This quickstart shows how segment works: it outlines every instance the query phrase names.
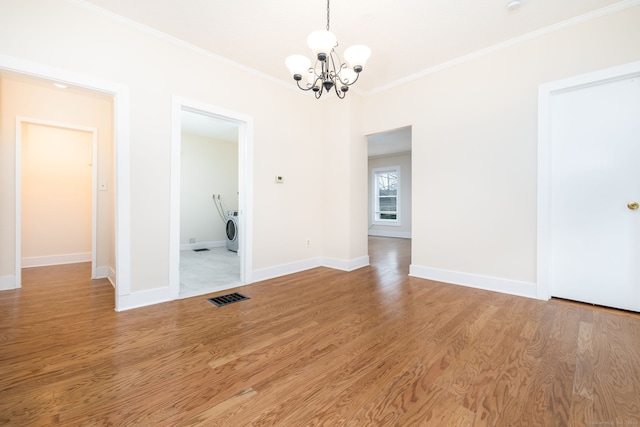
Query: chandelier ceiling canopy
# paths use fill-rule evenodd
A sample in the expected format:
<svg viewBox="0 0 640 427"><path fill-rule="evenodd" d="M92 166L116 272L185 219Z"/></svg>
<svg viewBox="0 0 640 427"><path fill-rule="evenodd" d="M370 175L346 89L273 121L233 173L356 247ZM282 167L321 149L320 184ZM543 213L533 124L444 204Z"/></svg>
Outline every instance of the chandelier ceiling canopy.
<svg viewBox="0 0 640 427"><path fill-rule="evenodd" d="M363 45L355 45L346 49L344 53L344 63L335 49L338 45L336 36L330 30L330 1L327 0L327 21L326 30L313 31L307 38L307 43L316 60L312 68L310 60L304 55L292 55L286 58L285 63L297 84L299 88L305 91L312 90L316 98L320 98L325 91L329 92L332 88L340 99L344 98L350 86L356 82L371 53L370 49Z"/></svg>

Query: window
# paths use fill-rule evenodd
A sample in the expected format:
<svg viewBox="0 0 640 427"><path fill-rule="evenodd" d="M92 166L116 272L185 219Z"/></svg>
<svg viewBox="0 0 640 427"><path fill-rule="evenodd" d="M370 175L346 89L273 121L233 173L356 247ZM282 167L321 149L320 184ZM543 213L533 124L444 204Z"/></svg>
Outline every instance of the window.
<svg viewBox="0 0 640 427"><path fill-rule="evenodd" d="M391 167L379 168L372 169L373 197L373 221L378 224L393 225L399 225L400 213L400 166L395 166Z"/></svg>

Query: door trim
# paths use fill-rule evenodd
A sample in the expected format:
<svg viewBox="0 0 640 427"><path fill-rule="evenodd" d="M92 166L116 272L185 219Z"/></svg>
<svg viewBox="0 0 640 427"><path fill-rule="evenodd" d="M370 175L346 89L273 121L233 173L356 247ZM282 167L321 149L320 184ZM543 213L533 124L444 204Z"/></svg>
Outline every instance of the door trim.
<svg viewBox="0 0 640 427"><path fill-rule="evenodd" d="M179 270L180 256L180 191L181 135L181 112L185 110L233 122L238 124L238 188L239 194L238 203L239 223L238 227L240 231L238 235L241 266L240 277L242 284L252 283L253 222L253 117L198 101L184 98L174 95L172 99L172 115L170 203L169 270L169 294L171 299L178 299L180 288L180 274Z"/></svg>
<svg viewBox="0 0 640 427"><path fill-rule="evenodd" d="M16 121L15 169L15 243L16 257L15 266L16 288L21 288L21 280L22 258L21 254L22 242L21 221L22 205L21 207L22 195L21 191L22 187L22 124L28 124L46 126L59 128L68 130L92 133L92 171L91 196L92 200L91 267L91 279L97 279L97 203L98 191L97 187L98 151L97 128L51 121L17 116Z"/></svg>
<svg viewBox="0 0 640 427"><path fill-rule="evenodd" d="M0 69L28 76L57 82L113 96L113 112L114 148L115 200L115 271L110 278L115 288L115 311L121 311L126 296L131 294L131 254L130 237L131 233L130 198L130 156L129 152L130 118L129 87L97 78L20 59L6 55L0 54Z"/></svg>
<svg viewBox="0 0 640 427"><path fill-rule="evenodd" d="M551 188L553 184L551 174L551 137L550 133L551 123L551 106L552 98L555 94L617 80L640 76L640 60L627 64L604 69L540 85L538 92L538 154L537 211L537 299L548 300L552 296L550 272L551 262L551 208L550 204Z"/></svg>

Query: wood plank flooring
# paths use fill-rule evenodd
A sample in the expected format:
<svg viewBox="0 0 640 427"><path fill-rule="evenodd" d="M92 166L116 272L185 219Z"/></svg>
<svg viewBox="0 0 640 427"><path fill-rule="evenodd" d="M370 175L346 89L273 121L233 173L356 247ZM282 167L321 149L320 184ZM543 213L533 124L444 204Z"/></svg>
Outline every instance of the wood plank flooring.
<svg viewBox="0 0 640 427"><path fill-rule="evenodd" d="M350 273L320 268L236 289L252 299L216 308L203 296L120 313L113 312L113 289L107 281L88 281L90 267L86 263L24 270L21 290L0 292L0 425L23 426L67 425L78 426L640 426L640 315L556 300L545 302L407 277L411 242L403 239L370 238L371 266Z"/></svg>

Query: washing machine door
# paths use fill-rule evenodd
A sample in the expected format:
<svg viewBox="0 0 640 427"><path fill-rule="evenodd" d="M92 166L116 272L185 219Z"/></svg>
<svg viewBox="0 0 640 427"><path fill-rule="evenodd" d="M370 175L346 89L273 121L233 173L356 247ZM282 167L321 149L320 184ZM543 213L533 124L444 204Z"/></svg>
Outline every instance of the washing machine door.
<svg viewBox="0 0 640 427"><path fill-rule="evenodd" d="M237 237L237 229L235 221L231 219L228 219L226 225L226 233L228 241L235 241Z"/></svg>

